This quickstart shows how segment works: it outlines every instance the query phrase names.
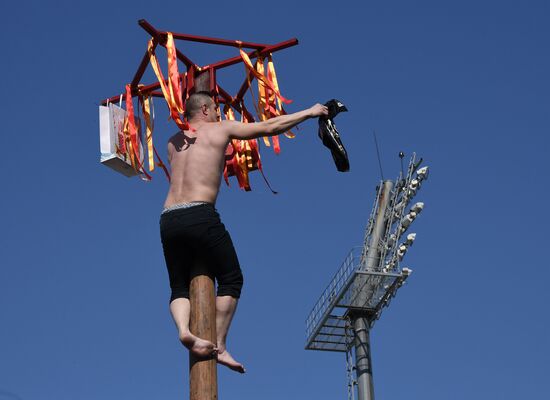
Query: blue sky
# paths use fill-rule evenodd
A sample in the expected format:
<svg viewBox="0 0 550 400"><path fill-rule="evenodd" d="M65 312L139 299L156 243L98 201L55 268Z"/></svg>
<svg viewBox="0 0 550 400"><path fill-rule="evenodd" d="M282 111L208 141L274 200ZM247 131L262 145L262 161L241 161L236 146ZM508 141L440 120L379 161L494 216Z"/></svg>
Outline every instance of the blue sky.
<svg viewBox="0 0 550 400"><path fill-rule="evenodd" d="M120 176L99 163L97 106L101 99L121 92L133 75L149 40L136 21L146 17L156 28L194 34L273 43L297 36L301 45L274 55L283 94L294 100L289 112L337 97L350 108L336 120L352 162L349 174L337 173L329 154L316 137L316 121L303 122L296 140L282 139L282 154L262 153L266 174L280 194L272 196L257 173L252 176L253 192L240 192L235 181L222 189L217 205L237 247L245 275L245 288L229 341L229 350L248 367L244 376L219 368L220 399L332 399L346 396L344 355L305 351L304 318L351 247L360 245L380 175L371 131L377 130L385 178L395 178L400 168L397 152L418 153L432 172L417 198L427 204L413 227L418 236L405 261L415 272L371 332L375 387L379 399L489 399L546 398L550 331L546 231L549 221L545 205L549 195L546 160L549 151L550 105L549 3L542 1L495 1L283 2L210 2L203 8L189 2L128 2L10 1L1 5L3 47L1 113L2 178L0 252L0 399L39 400L179 399L188 397L187 357L169 316L167 275L159 241L158 219L168 184L160 171L149 184ZM178 44L179 48L202 64L233 54L231 49ZM236 66L220 77L231 92L240 84L244 71ZM156 141L163 143L176 128L158 118ZM154 82L150 71L144 80Z"/></svg>

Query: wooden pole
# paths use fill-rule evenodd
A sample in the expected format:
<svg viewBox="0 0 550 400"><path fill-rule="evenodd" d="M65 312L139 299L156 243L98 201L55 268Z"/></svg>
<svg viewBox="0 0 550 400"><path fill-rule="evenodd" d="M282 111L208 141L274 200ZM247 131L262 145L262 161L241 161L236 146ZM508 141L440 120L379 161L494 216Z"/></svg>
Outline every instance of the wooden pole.
<svg viewBox="0 0 550 400"><path fill-rule="evenodd" d="M208 70L200 72L195 72L194 83L194 92L204 91L209 92L210 92L210 75Z"/></svg>
<svg viewBox="0 0 550 400"><path fill-rule="evenodd" d="M197 336L206 340L216 343L216 320L215 316L216 312L214 290L214 281L206 269L202 261L197 260L194 265L190 287L190 301L191 305L190 326L191 332ZM215 359L204 360L200 360L192 355L190 357L190 400L217 400L217 365Z"/></svg>
<svg viewBox="0 0 550 400"><path fill-rule="evenodd" d="M190 329L193 334L203 339L208 340L215 344L217 343L216 326L216 317L215 294L214 279L208 271L204 262L198 257L195 261L191 272L190 295L190 304L191 308L190 321ZM218 400L217 385L217 366L216 359L200 360L190 354L190 400ZM195 91L209 91L210 87L209 76L208 72L198 74L195 79Z"/></svg>

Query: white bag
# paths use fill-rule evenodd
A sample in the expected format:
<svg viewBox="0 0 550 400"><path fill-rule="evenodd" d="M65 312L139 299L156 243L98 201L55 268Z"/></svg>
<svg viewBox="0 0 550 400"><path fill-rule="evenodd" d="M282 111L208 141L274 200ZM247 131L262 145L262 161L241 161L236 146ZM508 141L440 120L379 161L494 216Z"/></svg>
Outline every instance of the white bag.
<svg viewBox="0 0 550 400"><path fill-rule="evenodd" d="M123 154L117 153L117 147L120 148L119 137L119 133L122 133L126 111L120 107L110 103L106 106L99 106L100 134L100 147L101 155L100 162L103 164L128 177L141 174L133 168L130 158ZM139 147L139 151L140 159L143 159L143 148L140 140Z"/></svg>

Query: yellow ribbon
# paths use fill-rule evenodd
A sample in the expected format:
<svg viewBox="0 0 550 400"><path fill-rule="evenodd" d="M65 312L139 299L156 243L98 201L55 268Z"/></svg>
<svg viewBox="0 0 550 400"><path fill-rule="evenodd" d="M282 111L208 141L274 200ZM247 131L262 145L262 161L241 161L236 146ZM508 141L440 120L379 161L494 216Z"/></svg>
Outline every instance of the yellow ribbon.
<svg viewBox="0 0 550 400"><path fill-rule="evenodd" d="M180 76L178 70L177 63L176 50L172 33L168 32L167 35L167 40L166 47L168 55L168 69L169 89L171 102L175 107L180 114L183 114L184 110L181 91L181 81Z"/></svg>
<svg viewBox="0 0 550 400"><path fill-rule="evenodd" d="M148 49L151 65L159 82L163 95L168 105L171 117L179 128L186 131L189 128L187 123L178 114L184 112L180 102L176 101L175 97L181 97L174 94L177 90L173 87L178 83L173 81L175 78L171 79L170 75L175 75L172 67L172 74L169 74L169 88L166 87L165 80L156 57L153 46L153 38L148 43ZM170 66L174 66L170 60ZM175 48L172 48L173 52L175 52ZM168 55L172 54L170 50ZM176 73L176 75L180 75Z"/></svg>
<svg viewBox="0 0 550 400"><path fill-rule="evenodd" d="M144 117L146 125L146 141L147 145L148 159L149 171L153 171L155 167L154 159L153 146L153 127L151 115L150 95L144 95L142 99L143 99L142 105Z"/></svg>
<svg viewBox="0 0 550 400"><path fill-rule="evenodd" d="M258 106L256 110L261 121L266 121L268 118L265 111L267 102L266 99L266 89L265 85L261 79L258 79ZM258 57L256 64L256 71L260 76L264 76L264 72L265 73L263 60ZM268 136L263 136L263 141L266 146L269 147L271 146Z"/></svg>
<svg viewBox="0 0 550 400"><path fill-rule="evenodd" d="M283 102L288 104L293 101L285 98L280 94L266 78L263 74L259 74L254 68L250 59L246 53L240 48L240 54L243 61L245 65L250 71L257 79L262 81L265 85L275 92L275 95Z"/></svg>
<svg viewBox="0 0 550 400"><path fill-rule="evenodd" d="M272 84L276 90L276 91L280 91L276 74L274 65L271 54L269 54L268 57L268 69ZM278 111L277 115L281 115L283 112L283 108L281 100L277 96L277 111ZM288 131L284 133L284 135L289 138L294 138L295 134L290 131Z"/></svg>

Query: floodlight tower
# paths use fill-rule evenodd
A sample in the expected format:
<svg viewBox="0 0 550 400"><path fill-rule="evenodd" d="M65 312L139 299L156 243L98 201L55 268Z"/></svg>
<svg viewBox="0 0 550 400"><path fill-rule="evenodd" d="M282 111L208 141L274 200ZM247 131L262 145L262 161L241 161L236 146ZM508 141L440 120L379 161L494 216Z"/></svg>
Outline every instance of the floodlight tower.
<svg viewBox="0 0 550 400"><path fill-rule="evenodd" d="M383 308L389 306L390 302L413 270L401 266L401 262L416 237L416 233L405 234L425 204L420 202L416 203L407 211L408 206L428 176L428 167L419 168L422 162L413 153L406 172L401 172L395 182L388 180L380 182L377 188L377 195L368 222L362 248L352 248L342 265L320 297L306 320L307 349L312 350L333 351L346 353L348 380L348 400L354 400L356 385L358 400L374 400L374 393L369 334L376 320L380 318Z"/></svg>

